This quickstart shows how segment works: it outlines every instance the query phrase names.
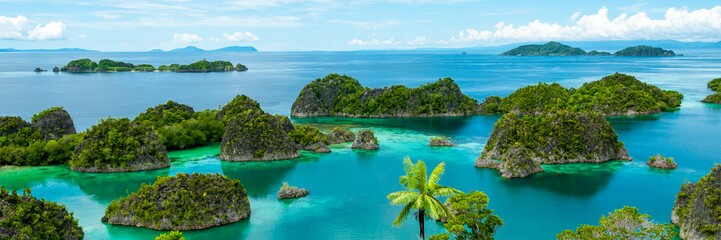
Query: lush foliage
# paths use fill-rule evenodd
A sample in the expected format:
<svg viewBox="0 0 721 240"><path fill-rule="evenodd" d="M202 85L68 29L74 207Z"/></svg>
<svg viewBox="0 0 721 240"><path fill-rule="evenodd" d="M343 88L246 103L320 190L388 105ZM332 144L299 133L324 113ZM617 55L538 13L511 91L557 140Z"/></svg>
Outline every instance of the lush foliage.
<svg viewBox="0 0 721 240"><path fill-rule="evenodd" d="M184 240L186 239L182 236L182 232L176 231L172 231L166 234L162 234L156 237L155 240Z"/></svg>
<svg viewBox="0 0 721 240"><path fill-rule="evenodd" d="M8 116L4 117L0 117L0 147L7 146L16 146L25 147L30 145L35 142L42 141L46 138L44 135L32 127L31 124L23 120L22 118L14 116Z"/></svg>
<svg viewBox="0 0 721 240"><path fill-rule="evenodd" d="M140 113L133 121L133 123L149 127L153 129L182 122L183 121L192 118L194 111L192 107L169 100L168 102L156 106L152 108L148 108L145 113Z"/></svg>
<svg viewBox="0 0 721 240"><path fill-rule="evenodd" d="M721 164L715 164L710 173L701 178L697 183L684 183L680 191L677 196L674 214L678 216L681 222L676 224L682 227L691 227L709 237L717 237L721 236L721 178L717 178L721 175Z"/></svg>
<svg viewBox="0 0 721 240"><path fill-rule="evenodd" d="M677 235L673 230L673 224L658 224L649 220L650 215L640 214L636 208L627 206L622 209L618 209L606 216L602 216L598 226L590 225L582 225L575 230L565 230L561 233L557 234L557 238L563 240L602 240L625 239L651 239L670 240Z"/></svg>
<svg viewBox="0 0 721 240"><path fill-rule="evenodd" d="M222 138L224 127L223 123L215 118L217 110L207 110L199 112L194 112L193 108L187 105L177 103L169 100L167 103L156 106L152 108L148 108L146 112L142 113L133 120L134 123L153 129L156 134L160 137L164 145L169 149L182 149L200 145L210 142L219 142Z"/></svg>
<svg viewBox="0 0 721 240"><path fill-rule="evenodd" d="M35 166L61 164L67 163L73 156L77 146L82 139L84 134L66 135L60 138L47 141L36 141L26 147L14 145L0 147L0 165L31 166Z"/></svg>
<svg viewBox="0 0 721 240"><path fill-rule="evenodd" d="M78 224L78 220L73 217L73 213L68 212L65 206L42 199L38 200L30 195L31 189L24 189L22 196L13 191L11 192L0 185L0 239L7 239L57 240L64 239L82 239L84 235L82 228Z"/></svg>
<svg viewBox="0 0 721 240"><path fill-rule="evenodd" d="M290 154L296 151L295 142L287 135L293 128L292 124L286 116L267 114L261 110L253 109L249 109L241 113L235 115L226 126L226 130L221 147L221 152L241 152L246 155L252 154L254 159L262 158L267 154L272 154L279 153Z"/></svg>
<svg viewBox="0 0 721 240"><path fill-rule="evenodd" d="M552 41L542 45L537 44L527 45L520 46L511 50L505 52L500 55L515 56L563 56L580 55L584 55L587 53L585 51L579 48L575 48L556 42Z"/></svg>
<svg viewBox="0 0 721 240"><path fill-rule="evenodd" d="M196 227L204 227L213 226L219 222L229 223L229 219L237 221L250 213L250 208L246 192L239 180L229 178L220 174L193 174L179 173L174 176L159 176L153 185L143 184L139 190L121 198L117 201L113 200L106 208L105 215L102 220L112 223L116 220L132 219L131 221L141 226L156 229L192 229Z"/></svg>
<svg viewBox="0 0 721 240"><path fill-rule="evenodd" d="M424 220L428 217L435 219L445 218L450 219L454 218L450 209L437 199L439 197L450 196L454 194L460 193L460 191L450 187L442 186L438 183L445 170L443 162L439 163L434 169L428 177L424 161L419 160L415 164L407 157L403 160L405 175L401 176L399 182L406 190L392 193L387 196L392 205L402 205L404 206L400 213L393 223L393 226L398 226L404 222L410 214L411 210L416 210L420 228L420 235L423 240L425 238L424 227Z"/></svg>
<svg viewBox="0 0 721 240"><path fill-rule="evenodd" d="M63 71L67 71L72 69L76 69L79 71L93 71L98 67L97 63L87 58L83 58L85 59L80 59L71 61L65 66L64 66L59 70Z"/></svg>
<svg viewBox="0 0 721 240"><path fill-rule="evenodd" d="M664 56L674 56L676 55L673 51L669 50L665 50L661 48L641 45L637 46L629 47L614 53L614 56L632 56L643 57Z"/></svg>
<svg viewBox="0 0 721 240"><path fill-rule="evenodd" d="M488 208L489 198L482 192L471 191L470 193L458 193L450 197L446 203L451 205L449 207L456 217L448 219L444 226L448 231L454 235L457 240L491 240L499 228L503 225L503 221Z"/></svg>
<svg viewBox="0 0 721 240"><path fill-rule="evenodd" d="M102 59L97 63L87 58L75 60L71 61L65 66L58 70L60 71L79 72L100 72L113 71L117 72L132 71L145 72L156 71L155 67L149 64L142 64L136 65L129 63L107 59ZM238 64L235 66L231 63L227 61L215 61L211 62L204 60L203 60L186 65L173 64L169 65L162 65L156 69L162 71L191 72L204 72L227 71L246 71L247 67L242 64Z"/></svg>
<svg viewBox="0 0 721 240"><path fill-rule="evenodd" d="M717 93L709 95L702 100L702 102L709 103L721 103L721 78L716 78L711 81L707 84L708 88L712 90L717 92Z"/></svg>
<svg viewBox="0 0 721 240"><path fill-rule="evenodd" d="M721 78L718 78L711 80L707 85L709 89L710 89L717 92L721 92Z"/></svg>
<svg viewBox="0 0 721 240"><path fill-rule="evenodd" d="M305 146L311 144L319 142L323 143L327 143L327 138L322 132L315 128L309 125L295 125L294 130L290 131L288 134L293 140L295 142Z"/></svg>
<svg viewBox="0 0 721 240"><path fill-rule="evenodd" d="M51 108L41 111L40 113L34 114L30 121L34 122L38 120L38 119L48 115L49 114L56 111L62 111L65 109L62 107L51 107Z"/></svg>
<svg viewBox="0 0 721 240"><path fill-rule="evenodd" d="M110 167L115 168L127 168L129 164L141 157L153 158L159 161L168 161L165 149L156 136L145 127L134 124L127 118L109 118L105 119L101 119L99 124L95 125L87 131L84 139L78 147L70 162L71 167L76 168L89 168L91 167L104 168Z"/></svg>
<svg viewBox="0 0 721 240"><path fill-rule="evenodd" d="M561 110L566 110L578 112L592 111L607 115L616 115L634 112L639 113L653 113L679 107L684 96L676 91L662 90L655 86L639 81L633 76L617 73L605 77L599 80L584 84L578 89L567 89L556 83L548 84L542 83L524 87L504 98L496 97L486 98L481 106L481 112L488 113L500 113L512 112L524 115L538 115L545 112L553 112Z"/></svg>
<svg viewBox="0 0 721 240"><path fill-rule="evenodd" d="M538 116L526 116L520 117L515 114L506 114L494 124L494 129L484 149L484 153L495 153L503 155L516 145L522 145L530 152L531 156L540 157L548 161L555 161L563 159L583 159L590 160L594 158L596 153L604 153L608 151L618 152L624 144L617 140L617 135L605 118L595 113L576 113L564 111L560 111L556 113ZM501 156L489 156L500 160Z"/></svg>
<svg viewBox="0 0 721 240"><path fill-rule="evenodd" d="M262 111L259 104L256 101L245 95L237 95L237 96L221 108L221 109L217 114L217 119L221 120L227 124L230 120L232 118L241 113L243 113L249 110L257 110Z"/></svg>

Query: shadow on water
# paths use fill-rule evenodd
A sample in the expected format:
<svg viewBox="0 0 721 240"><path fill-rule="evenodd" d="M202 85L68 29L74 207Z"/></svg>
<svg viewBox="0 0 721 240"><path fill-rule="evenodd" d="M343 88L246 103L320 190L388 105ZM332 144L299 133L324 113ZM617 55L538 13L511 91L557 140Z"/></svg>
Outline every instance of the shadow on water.
<svg viewBox="0 0 721 240"><path fill-rule="evenodd" d="M302 152L300 158L287 160L262 162L235 162L221 161L221 167L224 174L230 178L238 179L246 190L249 196L263 196L276 193L278 187L282 185L282 181L286 178L286 175L294 169L299 163L306 162L314 162L321 158L322 154L307 152Z"/></svg>
<svg viewBox="0 0 721 240"><path fill-rule="evenodd" d="M595 195L606 187L612 178L614 174L624 163L620 161L611 161L604 163L585 163L552 165L543 165L544 172L536 174L526 178L512 179L505 179L501 182L508 189L531 187L569 196L582 197L589 197Z"/></svg>
<svg viewBox="0 0 721 240"><path fill-rule="evenodd" d="M621 116L605 117L611 123L613 127L617 132L622 131L626 131L635 129L640 126L647 124L650 122L654 122L660 120L665 113L660 114L641 115L635 116Z"/></svg>
<svg viewBox="0 0 721 240"><path fill-rule="evenodd" d="M166 176L170 173L170 168L166 168L157 170L123 173L86 173L71 171L56 176L61 179L66 179L79 187L85 193L92 196L102 204L104 205L138 190L143 183L150 185L156 181L158 176Z"/></svg>
<svg viewBox="0 0 721 240"><path fill-rule="evenodd" d="M185 238L189 239L244 239L250 226L250 217L234 223L224 225L201 230L182 231ZM122 239L154 239L155 236L169 232L129 226L111 225L112 224L103 223L110 235Z"/></svg>
<svg viewBox="0 0 721 240"><path fill-rule="evenodd" d="M354 118L324 117L302 118L295 117L291 121L300 124L313 124L324 130L326 129L330 130L334 127L338 126L345 127L354 127L358 128L367 127L380 127L403 128L423 132L434 132L453 135L461 132L461 129L470 124L472 124L475 117L471 116L465 117L449 117L427 118Z"/></svg>

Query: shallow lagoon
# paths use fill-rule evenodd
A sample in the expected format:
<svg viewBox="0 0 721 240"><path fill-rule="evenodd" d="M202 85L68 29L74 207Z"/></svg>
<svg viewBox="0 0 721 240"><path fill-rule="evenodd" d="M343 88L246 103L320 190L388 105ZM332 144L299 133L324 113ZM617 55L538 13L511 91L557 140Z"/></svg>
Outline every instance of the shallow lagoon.
<svg viewBox="0 0 721 240"><path fill-rule="evenodd" d="M252 163L231 163L218 160L218 144L190 150L171 152L171 168L138 173L92 174L72 172L65 166L0 168L0 185L10 188L33 187L33 195L66 204L79 219L88 239L146 239L161 233L153 230L103 224L99 221L107 204L146 183L152 183L158 175L172 175L179 172L219 172L240 180L250 195L252 213L249 220L211 229L186 232L187 239L283 239L294 238L309 239L354 238L377 239L407 239L417 235L418 225L410 221L399 228L390 226L401 207L388 205L387 194L401 189L397 178L403 173L401 161L405 156L426 161L429 166L445 161L448 167L441 183L464 191L479 190L489 195L492 207L506 224L497 235L498 239L552 238L562 230L597 222L601 215L625 205L635 206L660 222L668 222L676 193L684 181L696 181L721 159L718 143L721 139L721 107L697 102L711 92L705 88L706 82L721 75L721 54L700 52L674 58L557 57L503 57L481 54L394 52L227 53L204 56L175 54L125 53L50 54L26 53L1 54L0 62L0 115L21 115L27 120L35 113L54 105L63 105L74 118L78 129L88 128L100 118L108 115L131 118L147 108L172 99L200 109L215 108L238 94L246 94L258 100L263 108L272 113L287 114L298 92L307 82L331 72L347 73L371 88L400 83L415 86L446 76L454 77L465 93L480 100L494 94L506 95L523 85L552 80L572 88L615 72L624 72L665 89L676 89L687 96L680 110L650 116L608 118L636 161L544 166L545 172L523 179L503 180L497 171L472 167L499 116L392 119L294 118L294 122L312 124L328 131L337 125L355 130L370 128L375 131L381 145L380 151L351 150L348 143L331 146L331 154L302 153L302 158L287 161ZM156 73L55 74L30 72L37 66L48 68L85 56L159 65L172 62L187 63L203 57L243 63L251 69L247 72L194 74ZM277 201L275 193L284 181L311 190L309 197L288 201ZM659 153L675 158L680 167L674 171L650 169L645 164L647 157ZM430 136L449 135L459 146L454 148L432 148L427 146ZM441 225L428 224L427 235L442 231Z"/></svg>

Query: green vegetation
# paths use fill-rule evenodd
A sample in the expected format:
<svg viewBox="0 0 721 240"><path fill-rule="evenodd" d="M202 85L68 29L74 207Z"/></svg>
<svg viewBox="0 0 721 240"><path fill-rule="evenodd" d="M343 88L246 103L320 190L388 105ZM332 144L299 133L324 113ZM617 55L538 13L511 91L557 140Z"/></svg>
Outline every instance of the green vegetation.
<svg viewBox="0 0 721 240"><path fill-rule="evenodd" d="M345 75L330 74L322 79L317 79L305 86L296 100L291 111L293 116L323 116L327 115L338 116L365 117L394 117L450 115L473 115L478 101L461 93L460 88L451 78L440 79L433 83L429 83L416 88L410 88L400 85L395 85L390 87L375 89L366 88L359 84L357 80Z"/></svg>
<svg viewBox="0 0 721 240"><path fill-rule="evenodd" d="M309 125L295 125L294 130L290 131L288 134L295 143L298 143L304 146L319 142L323 143L327 143L327 139L325 135L320 131L316 128Z"/></svg>
<svg viewBox="0 0 721 240"><path fill-rule="evenodd" d="M437 141L445 141L449 138L445 136L433 136L430 138L433 142L434 140Z"/></svg>
<svg viewBox="0 0 721 240"><path fill-rule="evenodd" d="M605 77L599 80L584 84L578 89L567 89L556 83L549 84L541 83L524 87L512 93L506 98L494 97L486 98L480 108L480 113L504 113L511 112L523 115L538 115L544 113L565 110L577 112L584 112L591 111L607 115L644 114L654 113L680 107L683 95L675 91L662 90L655 86L640 81L629 75L616 73Z"/></svg>
<svg viewBox="0 0 721 240"><path fill-rule="evenodd" d="M221 108L221 109L217 114L217 119L221 121L226 124L233 118L239 114L245 112L249 110L257 110L262 111L259 104L256 101L245 95L237 95L237 96Z"/></svg>
<svg viewBox="0 0 721 240"><path fill-rule="evenodd" d="M167 103L156 106L152 108L148 108L145 113L142 113L133 120L133 123L152 129L161 139L166 148L171 149L184 149L205 144L209 142L217 142L221 141L224 130L224 125L221 121L216 120L217 110L207 110L199 112L195 112L192 107L169 100Z"/></svg>
<svg viewBox="0 0 721 240"><path fill-rule="evenodd" d="M59 71L76 72L121 72L134 71L139 72L164 71L187 72L212 72L235 71L246 71L247 67L242 64L237 64L234 68L233 64L227 61L215 61L211 62L203 60L186 65L172 64L170 66L162 65L156 69L155 67L149 64L142 64L136 65L129 63L107 59L102 59L97 63L87 58L70 61L66 66L59 69Z"/></svg>
<svg viewBox="0 0 721 240"><path fill-rule="evenodd" d="M708 103L714 103L721 104L721 78L716 78L711 81L707 84L708 88L712 90L717 92L717 93L709 95L702 100L701 102Z"/></svg>
<svg viewBox="0 0 721 240"><path fill-rule="evenodd" d="M19 117L0 117L0 165L31 166L62 164L66 163L70 159L74 152L76 147L83 137L83 134L76 134L66 135L46 141L46 136L31 125L23 120ZM47 110L35 115L38 119L46 114Z"/></svg>
<svg viewBox="0 0 721 240"><path fill-rule="evenodd" d="M32 118L31 119L32 122L34 122L43 117L44 117L53 112L60 111L64 111L64 108L62 107L51 107L51 108L44 110L37 114L34 114Z"/></svg>
<svg viewBox="0 0 721 240"><path fill-rule="evenodd" d="M73 213L67 211L66 206L42 199L39 200L31 195L31 188L24 189L22 195L17 194L17 192L8 190L0 185L0 239L20 239L43 240L82 239L84 235L82 228L78 224L78 220L73 217Z"/></svg>
<svg viewBox="0 0 721 240"><path fill-rule="evenodd" d="M239 113L232 117L226 125L226 129L221 146L221 160L238 161L261 160L276 160L293 158L298 157L297 149L296 145L288 134L293 128L292 124L286 116L268 114L259 109L247 109L246 111ZM226 114L224 119L230 116Z"/></svg>
<svg viewBox="0 0 721 240"><path fill-rule="evenodd" d="M448 199L446 204L451 206L449 206L455 217L449 219L444 225L445 229L454 235L456 240L492 240L499 228L504 225L502 219L493 213L494 211L488 208L489 198L482 192L471 191L470 193L459 193L455 194Z"/></svg>
<svg viewBox="0 0 721 240"><path fill-rule="evenodd" d="M172 231L166 234L162 234L156 237L155 240L184 240L186 239L182 236L182 232L176 231Z"/></svg>
<svg viewBox="0 0 721 240"><path fill-rule="evenodd" d="M579 48L575 48L556 42L552 41L542 45L537 44L527 45L520 46L511 50L505 52L499 55L506 56L567 56L582 55L586 55L585 51Z"/></svg>
<svg viewBox="0 0 721 240"><path fill-rule="evenodd" d="M108 118L106 119L101 119L99 123L87 131L85 137L78 147L70 162L71 169L83 171L97 171L101 172L112 171L129 171L154 169L169 166L168 159L165 148L155 134L145 127L134 124L127 118Z"/></svg>
<svg viewBox="0 0 721 240"><path fill-rule="evenodd" d="M238 221L250 216L250 207L247 195L239 180L229 178L221 174L178 173L174 176L159 176L156 182L151 185L143 184L139 190L121 198L117 201L113 200L107 207L102 220L111 224L130 225L160 230L182 230L201 229Z"/></svg>
<svg viewBox="0 0 721 240"><path fill-rule="evenodd" d="M677 56L674 52L670 50L665 50L661 48L641 45L637 46L631 47L618 51L612 55L617 56L624 56L645 57L669 56Z"/></svg>
<svg viewBox="0 0 721 240"><path fill-rule="evenodd" d="M593 50L587 53L586 54L586 55L591 56L610 56L611 54L607 52Z"/></svg>
<svg viewBox="0 0 721 240"><path fill-rule="evenodd" d="M426 164L422 161L418 160L414 165L408 156L403 160L405 175L401 176L398 182L407 190L392 193L387 196L392 205L402 205L404 206L400 213L393 223L393 226L398 226L404 222L410 214L411 209L416 210L420 228L420 237L425 240L424 225L425 218L439 219L443 218L450 219L455 218L450 209L436 198L441 197L449 196L461 192L453 188L439 185L439 181L445 170L443 161L437 165L427 178Z"/></svg>
<svg viewBox="0 0 721 240"><path fill-rule="evenodd" d="M673 212L672 220L681 230L682 235L693 236L697 239L707 238L710 239L717 239L721 238L721 177L721 164L715 164L710 173L701 178L697 183L684 183L680 191L677 196Z"/></svg>
<svg viewBox="0 0 721 240"><path fill-rule="evenodd" d="M567 161L580 162L600 162L619 158L618 154L622 152L623 143L617 140L617 135L608 121L600 115L592 112L578 113L563 111L534 117L530 116L520 116L511 113L503 115L494 125L494 129L485 147L481 158L501 159L516 145L521 145L526 149L531 157L539 158L542 164L563 163Z"/></svg>
<svg viewBox="0 0 721 240"><path fill-rule="evenodd" d="M638 213L638 208L625 206L623 209L618 209L606 216L602 216L598 226L592 225L582 225L575 230L565 230L561 233L556 235L558 240L575 240L579 239L590 240L631 239L648 239L671 240L677 235L673 230L673 224L657 224L650 220L650 215Z"/></svg>

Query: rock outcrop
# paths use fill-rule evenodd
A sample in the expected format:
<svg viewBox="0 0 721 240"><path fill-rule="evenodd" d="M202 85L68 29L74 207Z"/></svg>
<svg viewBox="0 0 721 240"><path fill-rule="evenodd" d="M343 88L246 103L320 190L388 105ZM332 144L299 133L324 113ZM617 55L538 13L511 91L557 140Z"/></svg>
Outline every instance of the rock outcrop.
<svg viewBox="0 0 721 240"><path fill-rule="evenodd" d="M318 79L308 84L302 89L291 110L291 116L298 117L330 116L347 117L369 117L373 118L394 117L426 117L459 116L474 115L478 104L476 100L465 95L461 92L459 86L450 78L441 79L436 82L412 89L399 85L383 88L371 89L363 87L358 81L348 76L336 74L330 74L322 79Z"/></svg>
<svg viewBox="0 0 721 240"><path fill-rule="evenodd" d="M335 127L330 133L326 134L327 144L336 144L348 142L352 142L355 140L356 136L355 134L349 131L343 129L339 127Z"/></svg>
<svg viewBox="0 0 721 240"><path fill-rule="evenodd" d="M316 128L309 125L295 125L293 130L291 130L288 134L295 143L297 143L300 149L308 151L312 151L320 153L327 153L331 152L330 148L326 145L327 141L326 135Z"/></svg>
<svg viewBox="0 0 721 240"><path fill-rule="evenodd" d="M70 166L71 170L86 172L125 172L151 170L156 169L165 168L170 166L166 150L159 137L155 135L152 131L142 126L131 123L129 119L125 118L115 119L109 118L103 120L97 125L88 130L85 137L76 148L75 153L70 161Z"/></svg>
<svg viewBox="0 0 721 240"><path fill-rule="evenodd" d="M193 174L179 173L175 176L159 177L155 184L141 186L139 190L108 205L101 221L112 224L133 226L161 230L192 230L203 229L235 222L248 218L251 212L250 204L245 190L239 180L231 179L220 174Z"/></svg>
<svg viewBox="0 0 721 240"><path fill-rule="evenodd" d="M457 146L454 144L449 140L445 137L431 137L431 139L428 145L430 146L443 147L450 147Z"/></svg>
<svg viewBox="0 0 721 240"><path fill-rule="evenodd" d="M503 178L521 178L529 176L539 172L543 172L541 165L533 161L526 150L523 146L517 146L510 149L505 155L498 167L498 169L501 173Z"/></svg>
<svg viewBox="0 0 721 240"><path fill-rule="evenodd" d="M659 154L649 158L649 161L646 162L647 165L655 168L668 169L675 169L679 166L674 162L673 158L666 158Z"/></svg>
<svg viewBox="0 0 721 240"><path fill-rule="evenodd" d="M278 199L285 199L298 198L306 196L310 193L310 191L305 189L294 187L286 186L284 186L278 191L277 196L278 194Z"/></svg>
<svg viewBox="0 0 721 240"><path fill-rule="evenodd" d="M224 119L230 119L226 126L226 128L221 145L220 159L226 161L268 161L290 159L300 157L298 144L287 134L295 128L287 117L278 115L274 116L266 113L261 110L251 109L229 118Z"/></svg>
<svg viewBox="0 0 721 240"><path fill-rule="evenodd" d="M475 166L495 168L508 172L507 176L522 176L528 173L535 173L539 169L533 164L528 163L525 159L529 159L538 164L591 163L598 163L616 159L623 160L628 160L628 154L622 143L617 140L617 135L609 123L601 115L593 113L578 113L562 111L561 112L533 117L529 116L521 117L510 113L505 115L495 123L495 127L481 155L477 160ZM517 144L524 147L525 151L514 149ZM500 159L501 163L495 164L491 159ZM507 164L503 164L504 160L513 160ZM521 169L511 170L517 166Z"/></svg>
<svg viewBox="0 0 721 240"><path fill-rule="evenodd" d="M71 134L75 134L76 132L73 121L68 112L61 107L54 107L47 110L41 112L37 114L32 117L32 126L40 132L46 136L46 140L59 138L65 135Z"/></svg>
<svg viewBox="0 0 721 240"><path fill-rule="evenodd" d="M72 213L68 212L65 206L60 204L42 199L38 199L30 195L30 189L24 190L22 195L9 191L0 186L0 220L3 222L0 225L0 239L63 239L68 240L83 239L84 235L82 228L78 224L78 220L74 218Z"/></svg>
<svg viewBox="0 0 721 240"><path fill-rule="evenodd" d="M718 208L721 204L721 173L721 165L716 164L708 175L704 176L696 183L684 183L681 187L676 199L671 218L672 222L680 228L680 238L688 240L715 239L721 239L721 209Z"/></svg>
<svg viewBox="0 0 721 240"><path fill-rule="evenodd" d="M351 148L356 149L376 150L380 148L376 137L375 139L374 132L370 130L366 130L359 132L351 147Z"/></svg>

